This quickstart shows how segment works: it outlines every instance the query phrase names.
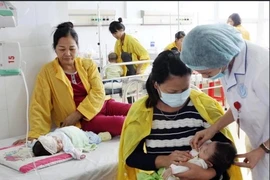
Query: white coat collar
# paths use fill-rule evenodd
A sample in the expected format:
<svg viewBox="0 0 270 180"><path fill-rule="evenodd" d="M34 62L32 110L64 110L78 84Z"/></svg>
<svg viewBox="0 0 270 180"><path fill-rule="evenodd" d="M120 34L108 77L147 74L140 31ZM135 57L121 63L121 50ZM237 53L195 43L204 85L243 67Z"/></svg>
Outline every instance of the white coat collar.
<svg viewBox="0 0 270 180"><path fill-rule="evenodd" d="M238 83L237 80L236 75L244 75L246 74L247 64L247 43L245 43L245 44L240 52L235 58L235 60L230 74L224 76L224 81L226 85L226 89L227 91Z"/></svg>

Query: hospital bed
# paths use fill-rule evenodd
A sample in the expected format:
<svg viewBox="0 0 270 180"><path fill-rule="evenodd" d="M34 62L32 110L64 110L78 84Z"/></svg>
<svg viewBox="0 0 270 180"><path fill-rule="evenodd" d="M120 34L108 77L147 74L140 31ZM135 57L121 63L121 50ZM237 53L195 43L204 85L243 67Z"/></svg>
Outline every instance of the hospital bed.
<svg viewBox="0 0 270 180"><path fill-rule="evenodd" d="M150 64L143 74L137 75L127 76L116 78L107 79L103 79L103 82L107 82L104 85L106 95L110 95L112 97L115 95L120 95L118 96L122 97L122 102L126 102L127 97L136 97L137 100L140 96L147 94L146 93L145 84L148 77L151 71L153 60L144 60L146 61L126 62L114 64L109 64L102 68L100 74L101 72L101 77L104 77L106 68L110 66L120 65L141 64L146 63L150 63Z"/></svg>
<svg viewBox="0 0 270 180"><path fill-rule="evenodd" d="M112 140L99 144L96 150L86 153L86 158L82 160L74 160L72 159L68 161L53 165L37 170L43 180L116 180L118 160L118 155L119 137L114 137ZM0 180L40 180L39 176L33 171L28 172L24 174L18 171L12 169L3 165L0 165ZM23 137L21 136L12 138L0 140L0 148L10 146L14 141Z"/></svg>
<svg viewBox="0 0 270 180"><path fill-rule="evenodd" d="M145 88L146 81L151 71L153 60L147 60L149 61L144 61L146 62L150 62L150 65L144 74L125 77L116 78L110 79L104 79L103 82L108 80L111 81L108 85L108 83L104 85L105 89L106 95L110 95L112 97L117 94L121 96L122 98L122 102L126 102L127 97L134 96L136 100L142 96L147 94L147 92ZM223 107L224 105L226 110L228 105L227 105L224 93L219 79L214 81L210 79L203 78L202 75L195 72L193 72L191 76L191 84L197 87L204 92L218 101L222 103ZM109 64L102 68L101 73L101 75L103 78L105 69L109 66L119 65L136 64L144 63L145 62L143 61L138 61L136 62L121 63L113 64ZM219 95L216 95L216 91L218 91L219 89ZM119 82L113 82L113 81L117 80Z"/></svg>

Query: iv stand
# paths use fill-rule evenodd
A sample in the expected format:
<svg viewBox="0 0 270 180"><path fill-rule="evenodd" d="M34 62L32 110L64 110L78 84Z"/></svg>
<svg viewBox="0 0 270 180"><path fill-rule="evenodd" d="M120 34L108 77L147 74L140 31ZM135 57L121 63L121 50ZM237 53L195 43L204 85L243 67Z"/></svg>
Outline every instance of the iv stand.
<svg viewBox="0 0 270 180"><path fill-rule="evenodd" d="M100 45L101 39L101 32L100 34L101 30L101 25L100 10L99 3L98 1L97 6L98 21L98 42L99 50L99 54L100 68L103 68L103 60L101 50L101 43Z"/></svg>
<svg viewBox="0 0 270 180"><path fill-rule="evenodd" d="M180 31L180 15L179 12L180 14L179 10L180 12L179 4L179 0L178 2L178 31Z"/></svg>

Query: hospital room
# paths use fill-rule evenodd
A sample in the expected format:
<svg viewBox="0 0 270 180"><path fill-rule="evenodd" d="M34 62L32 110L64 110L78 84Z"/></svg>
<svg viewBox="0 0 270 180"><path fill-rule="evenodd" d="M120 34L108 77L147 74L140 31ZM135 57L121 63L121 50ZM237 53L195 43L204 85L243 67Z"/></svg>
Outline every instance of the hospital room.
<svg viewBox="0 0 270 180"><path fill-rule="evenodd" d="M0 180L188 180L269 180L269 20L269 1L0 1Z"/></svg>

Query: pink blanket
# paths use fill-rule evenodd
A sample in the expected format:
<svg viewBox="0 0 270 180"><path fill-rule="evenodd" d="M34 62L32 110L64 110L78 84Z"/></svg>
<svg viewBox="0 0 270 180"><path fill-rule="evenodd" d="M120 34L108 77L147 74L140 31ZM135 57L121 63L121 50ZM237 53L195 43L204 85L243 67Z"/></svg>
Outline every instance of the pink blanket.
<svg viewBox="0 0 270 180"><path fill-rule="evenodd" d="M36 164L36 168L39 169L46 167L63 162L67 161L72 159L71 155L64 153L58 153L54 155L46 156L35 157L31 158L30 154L30 152L33 157L32 149L30 148L25 147L25 145L20 145L16 146L12 146L1 148L0 149L0 164L4 165L11 168L21 172L26 173L32 170L34 170ZM35 162L35 166L33 162L33 160Z"/></svg>

